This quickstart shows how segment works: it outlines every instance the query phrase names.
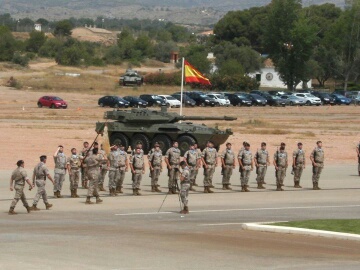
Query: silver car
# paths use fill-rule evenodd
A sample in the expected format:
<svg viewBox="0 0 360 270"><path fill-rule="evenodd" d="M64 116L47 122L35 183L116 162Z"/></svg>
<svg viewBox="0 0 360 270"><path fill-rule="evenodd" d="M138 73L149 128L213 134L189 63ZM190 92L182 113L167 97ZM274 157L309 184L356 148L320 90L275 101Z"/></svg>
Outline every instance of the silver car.
<svg viewBox="0 0 360 270"><path fill-rule="evenodd" d="M302 106L306 104L306 99L292 95L284 95L280 96L280 97L289 101L288 105L289 104L291 106Z"/></svg>
<svg viewBox="0 0 360 270"><path fill-rule="evenodd" d="M311 94L307 93L294 93L293 96L300 97L300 98L304 98L306 101L305 100L305 105L311 106L309 105L314 105L318 106L321 105L321 99Z"/></svg>

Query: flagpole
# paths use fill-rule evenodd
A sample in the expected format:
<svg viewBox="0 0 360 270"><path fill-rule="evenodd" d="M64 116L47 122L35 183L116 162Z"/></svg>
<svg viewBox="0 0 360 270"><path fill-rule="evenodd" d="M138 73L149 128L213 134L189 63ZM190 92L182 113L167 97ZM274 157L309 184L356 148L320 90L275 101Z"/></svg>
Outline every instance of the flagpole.
<svg viewBox="0 0 360 270"><path fill-rule="evenodd" d="M180 108L180 116L182 116L182 112L183 100L183 95L184 79L184 57L182 57L182 68L181 83L181 96L180 103L181 101Z"/></svg>

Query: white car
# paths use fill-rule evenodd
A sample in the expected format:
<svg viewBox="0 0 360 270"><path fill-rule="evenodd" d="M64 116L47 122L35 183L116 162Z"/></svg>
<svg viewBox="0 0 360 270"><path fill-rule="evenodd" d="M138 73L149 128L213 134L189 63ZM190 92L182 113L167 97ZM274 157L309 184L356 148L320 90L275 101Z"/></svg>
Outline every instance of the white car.
<svg viewBox="0 0 360 270"><path fill-rule="evenodd" d="M226 107L230 106L230 102L228 98L227 98L223 95L219 93L211 93L206 95L210 97L211 98L213 98L216 102L218 106L226 106Z"/></svg>
<svg viewBox="0 0 360 270"><path fill-rule="evenodd" d="M168 95L159 95L159 97L163 99L169 107L179 107L181 106L181 102L172 96Z"/></svg>
<svg viewBox="0 0 360 270"><path fill-rule="evenodd" d="M294 93L293 95L297 97L305 99L305 105L317 105L317 106L321 105L321 99L311 94L307 93Z"/></svg>

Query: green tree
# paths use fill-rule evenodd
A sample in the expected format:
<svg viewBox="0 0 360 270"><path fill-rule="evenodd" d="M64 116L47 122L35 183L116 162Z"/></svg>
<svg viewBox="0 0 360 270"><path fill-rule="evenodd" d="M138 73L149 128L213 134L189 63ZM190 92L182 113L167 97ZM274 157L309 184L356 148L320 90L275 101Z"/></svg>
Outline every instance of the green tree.
<svg viewBox="0 0 360 270"><path fill-rule="evenodd" d="M170 61L171 52L179 50L175 42L171 41L167 42L163 42L161 41L154 46L154 54L156 59L163 62L169 63Z"/></svg>
<svg viewBox="0 0 360 270"><path fill-rule="evenodd" d="M9 28L5 26L0 26L0 61L8 61L12 60L14 53L16 49L16 42Z"/></svg>
<svg viewBox="0 0 360 270"><path fill-rule="evenodd" d="M313 49L316 39L316 28L305 16L301 16L301 0L273 0L270 5L269 13L265 35L265 43L269 53L269 56L273 61L282 81L283 81L289 90L294 90L299 83L304 80L308 80L308 70L307 63L312 55Z"/></svg>
<svg viewBox="0 0 360 270"><path fill-rule="evenodd" d="M38 52L40 56L50 58L54 58L61 49L63 45L64 42L56 38L51 38L53 39L47 39L46 41L39 50L39 52Z"/></svg>
<svg viewBox="0 0 360 270"><path fill-rule="evenodd" d="M43 46L46 41L47 38L43 32L37 31L32 31L30 34L30 38L27 40L26 45L26 49L27 51L37 53L42 46Z"/></svg>
<svg viewBox="0 0 360 270"><path fill-rule="evenodd" d="M134 44L134 49L137 50L141 51L142 56L145 57L150 57L152 56L154 51L154 47L150 38L147 36L143 34L138 36Z"/></svg>
<svg viewBox="0 0 360 270"><path fill-rule="evenodd" d="M66 37L71 36L72 32L73 26L69 20L64 20L60 21L55 24L54 35L60 37Z"/></svg>
<svg viewBox="0 0 360 270"><path fill-rule="evenodd" d="M211 65L211 63L207 58L208 53L205 47L201 45L190 45L190 46L183 48L181 48L180 53L180 58L185 57L186 60L197 69L201 72L207 74L205 73L209 73ZM178 66L182 65L178 62Z"/></svg>

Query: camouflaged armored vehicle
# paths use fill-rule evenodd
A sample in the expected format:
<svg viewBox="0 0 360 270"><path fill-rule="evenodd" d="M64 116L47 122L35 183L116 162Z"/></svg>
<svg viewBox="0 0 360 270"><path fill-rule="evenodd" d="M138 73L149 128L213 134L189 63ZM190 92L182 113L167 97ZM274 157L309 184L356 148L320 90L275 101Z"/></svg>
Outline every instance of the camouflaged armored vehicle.
<svg viewBox="0 0 360 270"><path fill-rule="evenodd" d="M197 143L201 150L206 147L206 142L209 140L213 142L216 149L227 140L229 136L233 134L232 129L221 130L209 127L203 124L196 124L188 121L222 120L229 121L236 120L237 118L225 116L221 117L187 116L181 116L174 112L168 112L166 107L162 107L161 110L138 109L126 110L116 110L104 112L104 118L108 119L106 123L110 142L111 145L120 143L125 146L126 151L130 147L134 149L137 143L142 143L145 154L152 148L154 143L158 142L164 154L172 145L172 141L177 140L181 151L182 155L188 150L191 144ZM96 131L99 133L103 132L104 122L98 122L96 125Z"/></svg>
<svg viewBox="0 0 360 270"><path fill-rule="evenodd" d="M133 85L142 85L144 80L142 76L138 74L138 72L134 70L130 69L127 69L125 74L119 77L119 85L123 85L124 86L132 84Z"/></svg>

